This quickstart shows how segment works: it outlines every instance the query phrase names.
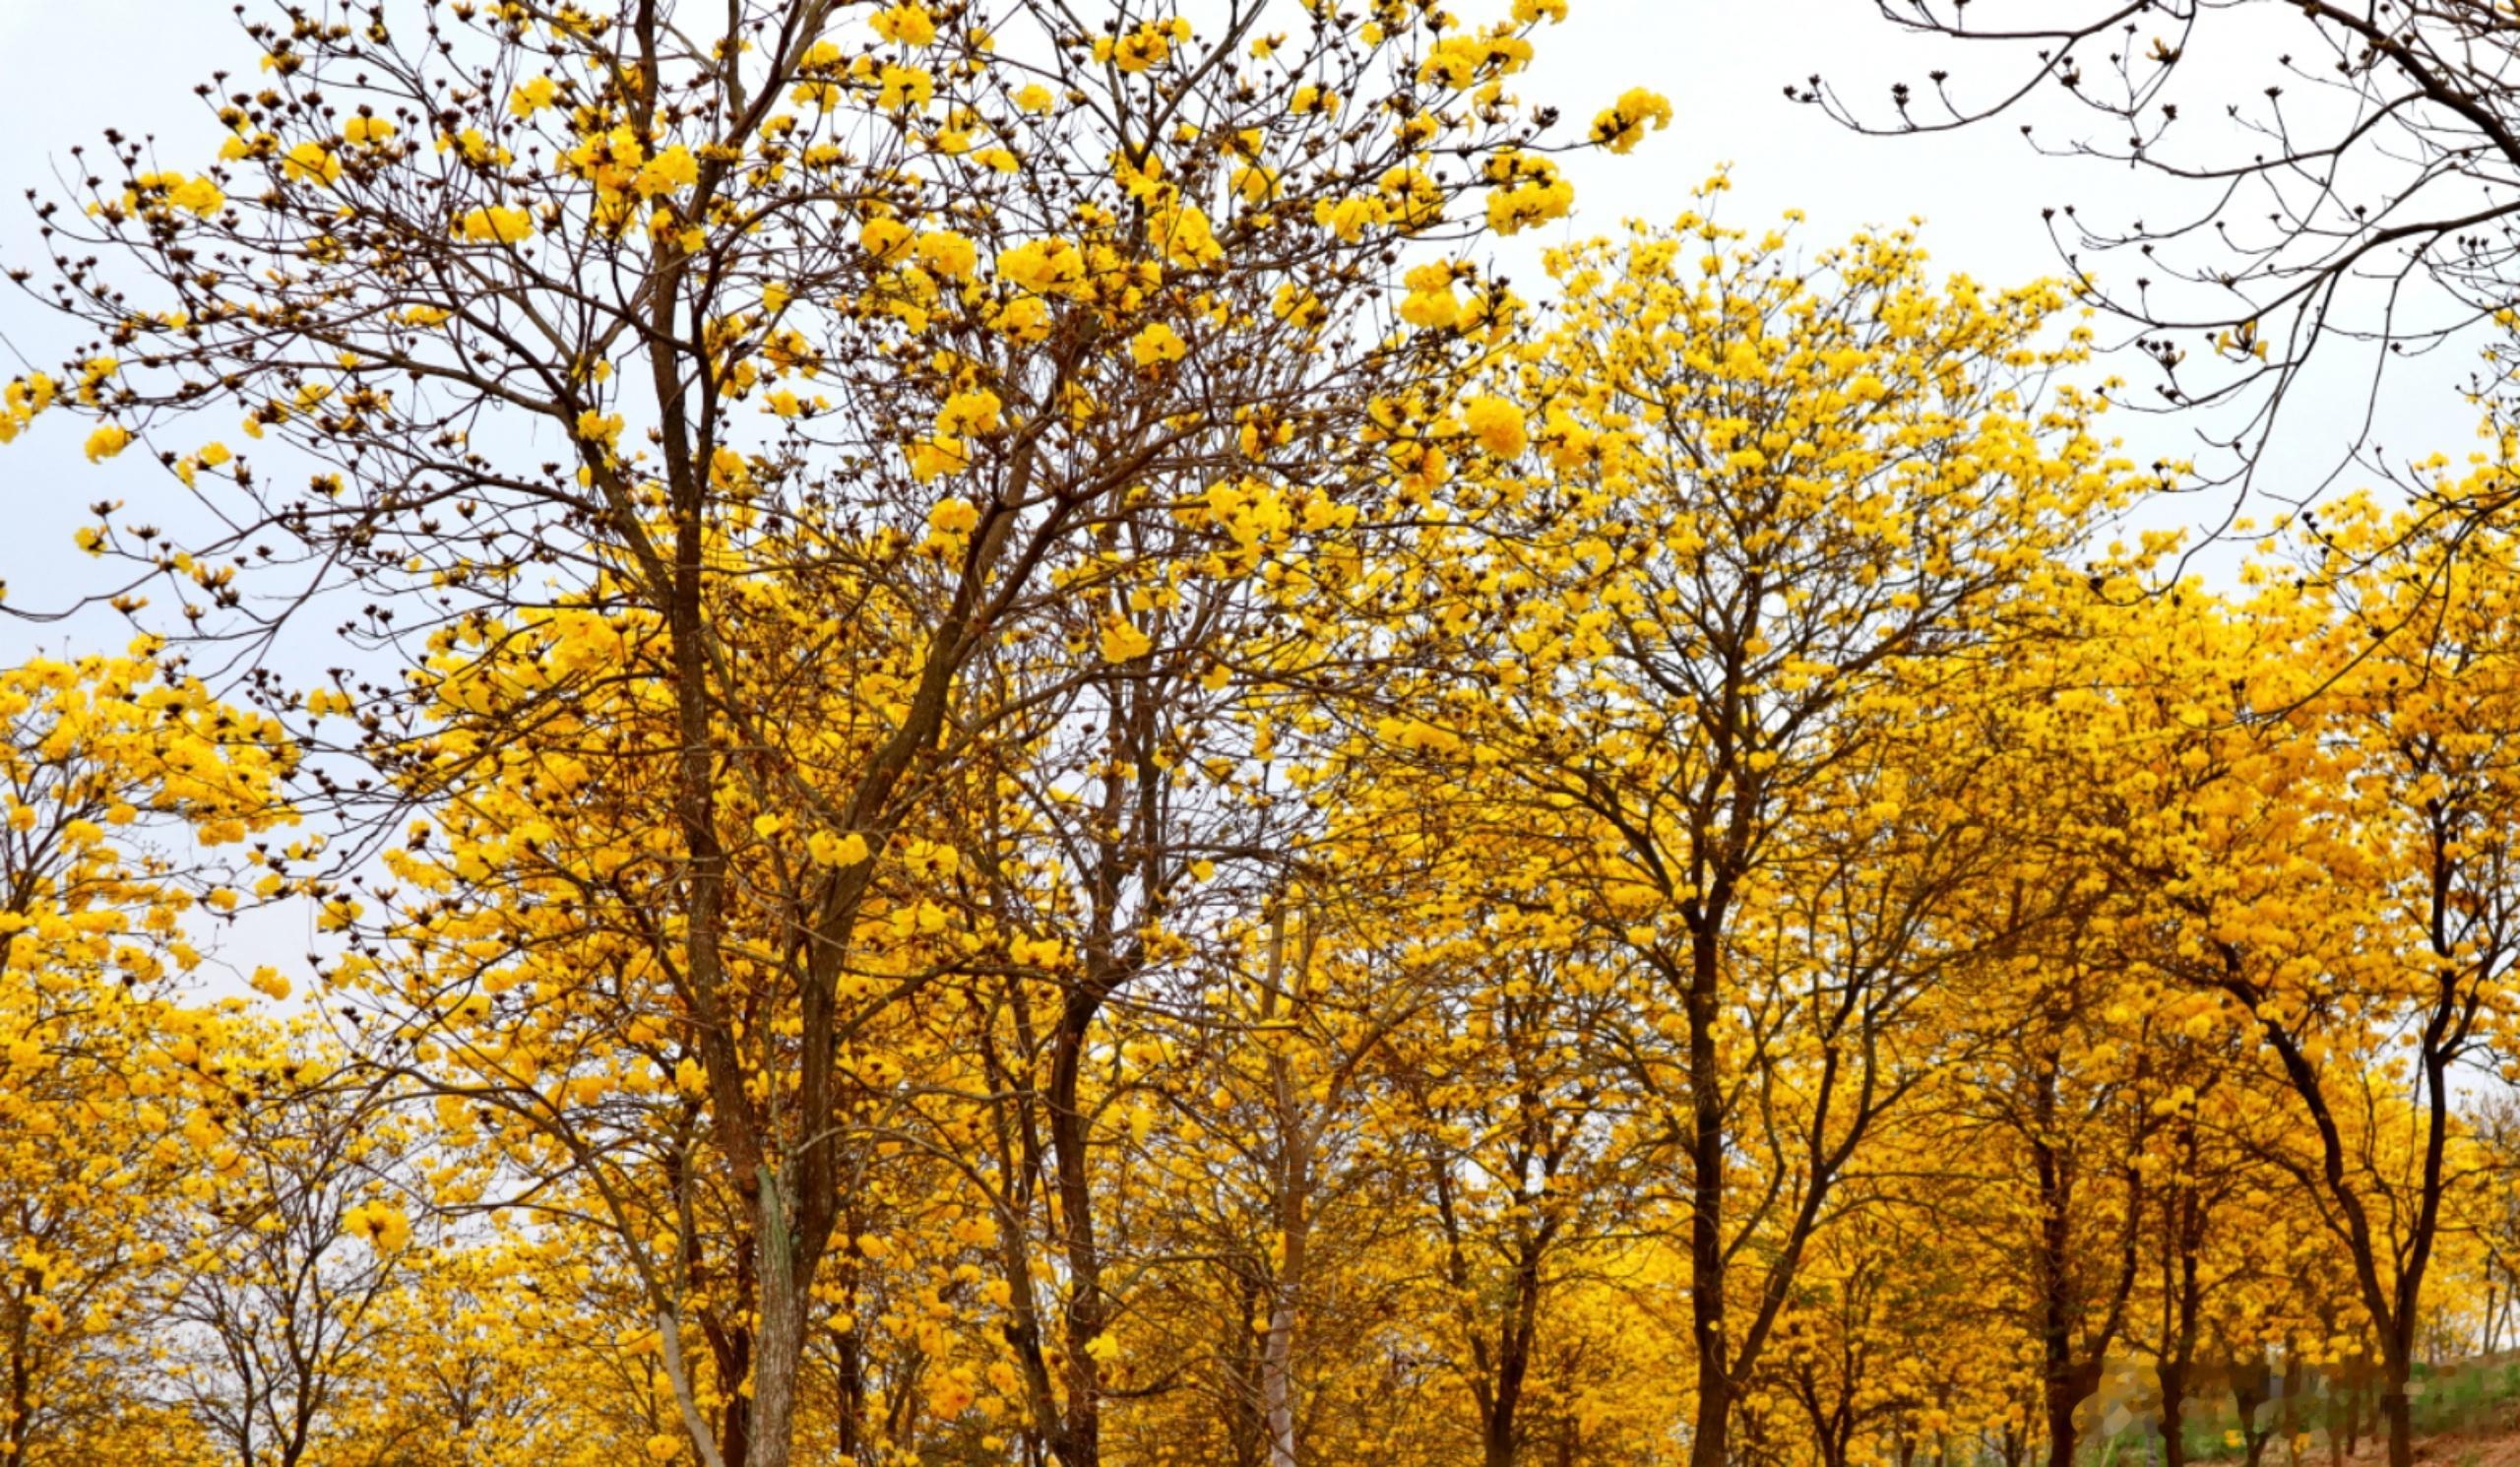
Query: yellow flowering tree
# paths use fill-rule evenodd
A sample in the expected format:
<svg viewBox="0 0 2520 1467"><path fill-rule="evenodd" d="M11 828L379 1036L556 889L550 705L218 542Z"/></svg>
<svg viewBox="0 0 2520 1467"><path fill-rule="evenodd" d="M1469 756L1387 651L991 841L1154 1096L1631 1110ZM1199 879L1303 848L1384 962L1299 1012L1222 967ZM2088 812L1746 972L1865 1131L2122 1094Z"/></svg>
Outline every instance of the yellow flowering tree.
<svg viewBox="0 0 2520 1467"><path fill-rule="evenodd" d="M253 900L232 884L252 880L242 843L291 818L282 791L293 759L274 720L219 701L175 660L145 639L123 656L33 660L0 673L0 713L10 732L0 764L0 1034L7 1045L0 1093L0 1250L10 1261L0 1294L0 1461L18 1464L79 1460L128 1434L156 1431L134 1372L148 1354L153 1287L169 1248L151 1225L154 1210L218 1150L220 1130L209 1114L220 1052L215 1018L189 1005L185 984L208 959L206 925Z"/></svg>
<svg viewBox="0 0 2520 1467"><path fill-rule="evenodd" d="M211 93L228 139L219 158L173 173L124 143L91 195L46 208L52 238L114 263L62 263L58 305L94 326L105 347L12 392L13 428L49 410L95 416L94 459L146 442L240 532L177 554L108 520L87 542L169 586L191 617L253 617L232 553L263 575L346 576L374 602L352 633L412 657L419 677L319 689L305 706L385 772L396 801L465 797L541 721L589 726L591 687L628 675L667 726L635 743L656 768L630 775L667 813L620 886L652 925L627 926L666 996L652 1021L698 1076L712 1182L740 1208L750 1269L746 1461L788 1462L817 1277L847 1203L838 1128L846 1037L941 970L921 963L862 991L842 981L871 892L926 795L994 736L967 698L987 657L1108 596L1080 669L1141 663L1182 559L1152 526L1222 487L1291 517L1272 558L1338 528L1362 482L1420 438L1502 309L1484 293L1446 331L1387 333L1386 257L1562 215L1570 201L1530 109L1506 91L1554 6L1473 30L1424 7L1238 7L1206 22L1167 0L1123 3L1090 32L1062 6L747 0L735 6L462 7L352 20L280 11L245 28L261 71L250 89ZM474 703L407 629L440 621L499 662L582 625L642 644L634 667L537 645L528 686ZM791 705L765 658L815 667L855 627L866 663L817 714L849 707L849 732L805 749L776 728ZM544 839L466 834L453 880L547 875ZM742 874L757 857L788 872L788 896L738 933ZM1595 131L1622 151L1663 112L1632 96ZM754 577L767 575L794 623L754 640ZM334 889L332 921L378 921L384 907ZM653 1306L671 1317L678 1296L652 1270ZM566 804L566 780L518 792ZM522 448L529 422L561 452Z"/></svg>
<svg viewBox="0 0 2520 1467"><path fill-rule="evenodd" d="M2132 485L2090 426L2094 401L2067 386L2041 402L2040 384L2079 351L2075 339L2041 345L2061 291L1932 285L1913 237L1881 234L1801 259L1781 232L1753 238L1694 212L1670 227L1554 253L1559 324L1520 352L1494 395L1468 400L1454 428L1470 469L1462 515L1419 536L1402 613L1432 655L1395 692L1383 738L1425 759L1504 770L1515 778L1491 808L1556 839L1556 901L1634 977L1636 1029L1623 1056L1663 1118L1693 1276L1694 1462L1725 1463L1737 1398L1782 1314L1800 1259L1871 1128L1932 1066L1933 1041L1899 1038L1920 995L2035 918L1963 899L2008 860L1998 812L2015 794L1971 768L1970 673L2014 630L2037 623L2066 548Z"/></svg>

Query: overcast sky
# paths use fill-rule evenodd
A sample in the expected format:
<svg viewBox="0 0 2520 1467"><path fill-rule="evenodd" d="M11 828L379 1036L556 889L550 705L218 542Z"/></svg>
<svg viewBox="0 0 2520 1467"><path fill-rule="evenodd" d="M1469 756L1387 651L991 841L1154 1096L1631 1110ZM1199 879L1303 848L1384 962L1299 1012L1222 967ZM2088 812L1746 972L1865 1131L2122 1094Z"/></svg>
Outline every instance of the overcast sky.
<svg viewBox="0 0 2520 1467"><path fill-rule="evenodd" d="M1919 217L1937 267L2002 285L2057 272L2059 263L2040 216L2043 206L2075 202L2090 219L2124 220L2174 207L2149 179L2110 165L2042 159L2006 124L1930 137L1888 139L1855 136L1784 96L1784 85L1817 72L1864 102L1884 98L1890 81L1952 65L1966 83L1997 76L1987 57L1955 55L1904 36L1877 17L1872 0L1572 0L1569 20L1542 34L1539 64L1521 84L1525 96L1560 105L1573 131L1628 86L1654 87L1674 101L1676 121L1628 156L1581 155L1569 165L1579 189L1578 214L1555 237L1612 230L1629 218L1668 222L1718 164L1731 164L1734 188L1724 209L1730 222L1763 225L1791 207L1808 214L1802 238L1815 249L1864 225L1894 225ZM221 134L190 90L217 67L250 73L255 60L226 0L0 0L0 261L30 261L33 237L19 194L70 165L68 150L111 126L156 134L161 159L208 158ZM88 502L117 496L141 505L169 486L137 453L98 469L83 461L84 427L53 418L0 456L9 515L0 559L13 606L32 606L94 585L94 567L69 547ZM2433 369L2430 382L2398 384L2381 438L2393 446L2463 448L2474 415L2438 386L2446 372ZM2353 385L2340 378L2332 411L2300 414L2286 461L2288 478L2311 478L2334 462ZM26 362L52 365L71 338L25 298L0 295L0 334ZM2141 459L2187 450L2193 425L2130 418L2119 426ZM111 631L51 629L0 620L0 657ZM1455 0L1471 21L1504 10L1506 0ZM2189 502L2168 513L2202 521L2220 506ZM2118 368L2149 387L2139 361Z"/></svg>
<svg viewBox="0 0 2520 1467"><path fill-rule="evenodd" d="M2130 219L2169 205L2122 168L2043 160L2006 125L1930 138L1886 140L1854 136L1783 96L1785 84L1820 71L1856 98L1882 99L1890 81L1953 59L1928 59L1876 17L1871 0L1572 0L1570 20L1548 33L1523 94L1560 105L1573 130L1629 86L1648 86L1671 97L1676 121L1626 157L1579 156L1568 168L1579 189L1578 215L1555 237L1612 231L1626 219L1669 222L1716 167L1730 163L1734 186L1724 213L1733 223L1763 225L1791 207L1807 213L1803 241L1816 250L1864 225L1895 225L1920 217L1937 267L2003 285L2056 272L2059 263L2041 220L2042 206L2074 201L2092 218ZM162 159L208 159L220 133L190 90L216 68L250 74L255 60L225 0L0 0L0 264L34 263L33 234L20 194L72 167L68 150L111 127L155 134ZM70 543L90 502L119 496L135 507L162 503L172 485L138 452L97 468L83 461L84 425L58 416L0 452L0 567L13 607L47 606L97 586L98 566ZM2387 405L2383 442L2461 449L2474 415L2443 389L2434 382L2401 381ZM76 339L31 301L0 290L0 378L28 365L52 366ZM2297 417L2284 475L2312 480L2334 461L2354 406L2349 382ZM98 615L56 626L0 617L0 659L111 645L126 636L117 617ZM302 913L265 913L223 944L229 963L279 962L294 973L309 939ZM2191 426L2158 418L2122 423L2137 461L2186 450ZM283 661L312 670L336 658L324 626L295 630ZM2212 520L2225 506L2221 500L2156 509L2152 522ZM1506 0L1456 0L1470 20L1504 10ZM2201 78L2230 87L2245 78Z"/></svg>

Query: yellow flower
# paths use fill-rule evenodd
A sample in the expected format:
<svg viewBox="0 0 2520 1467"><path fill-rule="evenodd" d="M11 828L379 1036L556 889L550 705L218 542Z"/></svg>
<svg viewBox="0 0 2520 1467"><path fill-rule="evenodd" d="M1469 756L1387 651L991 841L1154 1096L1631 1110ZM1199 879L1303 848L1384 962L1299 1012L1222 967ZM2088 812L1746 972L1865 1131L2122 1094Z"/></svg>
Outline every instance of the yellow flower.
<svg viewBox="0 0 2520 1467"><path fill-rule="evenodd" d="M1106 617L1101 631L1098 645L1102 656L1107 662L1124 663L1146 657L1153 649L1153 640L1148 634L1133 624L1117 617Z"/></svg>
<svg viewBox="0 0 2520 1467"><path fill-rule="evenodd" d="M869 859L870 849L862 835L852 832L843 835L817 830L808 840L808 855L818 864L833 867L844 867L858 864Z"/></svg>
<svg viewBox="0 0 2520 1467"><path fill-rule="evenodd" d="M531 237L536 230L531 216L525 209L494 206L471 210L462 219L460 232L467 241L516 243Z"/></svg>
<svg viewBox="0 0 2520 1467"><path fill-rule="evenodd" d="M1084 283L1085 263L1075 244L1063 239L1035 239L999 254L996 263L999 276L1038 295L1073 293Z"/></svg>
<svg viewBox="0 0 2520 1467"><path fill-rule="evenodd" d="M1231 176L1230 185L1233 194L1247 205L1255 208L1264 206L1278 194L1279 174L1276 169L1255 163L1236 166Z"/></svg>
<svg viewBox="0 0 2520 1467"><path fill-rule="evenodd" d="M1519 456L1527 448L1528 438L1522 412L1513 404L1496 396L1481 396L1472 400L1464 410L1465 422L1474 439L1488 453L1503 458Z"/></svg>
<svg viewBox="0 0 2520 1467"><path fill-rule="evenodd" d="M1461 316L1461 302L1447 282L1440 289L1414 290L1404 297L1398 311L1402 320L1410 325L1428 330L1448 329L1458 324Z"/></svg>
<svg viewBox="0 0 2520 1467"><path fill-rule="evenodd" d="M925 483L941 476L959 474L969 467L970 461L967 446L962 440L948 435L937 435L914 442L908 451L910 469L915 481Z"/></svg>
<svg viewBox="0 0 2520 1467"><path fill-rule="evenodd" d="M935 274L952 280L961 280L970 276L976 264L976 247L966 235L950 230L932 230L918 233L913 248L919 265Z"/></svg>
<svg viewBox="0 0 2520 1467"><path fill-rule="evenodd" d="M168 188L167 199L170 204L204 218L216 215L224 205L224 195L209 177L196 176Z"/></svg>
<svg viewBox="0 0 2520 1467"><path fill-rule="evenodd" d="M283 170L285 179L329 185L341 178L343 169L338 158L320 144L310 140L301 142L290 149L284 157Z"/></svg>
<svg viewBox="0 0 2520 1467"><path fill-rule="evenodd" d="M98 463L118 455L131 440L132 434L125 428L117 424L107 423L99 426L87 439L85 447L86 456L91 463Z"/></svg>
<svg viewBox="0 0 2520 1467"><path fill-rule="evenodd" d="M924 47L934 41L936 31L933 18L917 4L904 2L879 12L871 18L870 27L879 37L912 47Z"/></svg>
<svg viewBox="0 0 2520 1467"><path fill-rule="evenodd" d="M1009 301L997 311L991 322L993 328L1019 344L1038 343L1047 337L1050 324L1048 306L1038 297L1026 296Z"/></svg>
<svg viewBox="0 0 2520 1467"><path fill-rule="evenodd" d="M1628 91L1595 119L1590 135L1592 140L1617 154L1626 154L1643 137L1648 122L1656 132L1665 129L1672 119L1672 108L1668 99L1653 92L1641 88Z"/></svg>
<svg viewBox="0 0 2520 1467"><path fill-rule="evenodd" d="M343 1214L344 1229L353 1236L366 1239L379 1253L399 1251L408 1244L410 1238L410 1222L396 1209L382 1200L359 1203Z"/></svg>
<svg viewBox="0 0 2520 1467"><path fill-rule="evenodd" d="M632 187L643 196L651 198L689 187L696 183L698 171L697 159L686 147L677 144L645 162L633 180Z"/></svg>
<svg viewBox="0 0 2520 1467"><path fill-rule="evenodd" d="M363 115L354 115L344 122L343 133L345 140L354 145L375 146L383 144L396 134L396 126L386 119Z"/></svg>
<svg viewBox="0 0 2520 1467"><path fill-rule="evenodd" d="M1181 360L1187 353L1187 344L1167 323L1155 322L1142 329L1133 339L1130 346L1131 358L1141 370L1154 370L1169 363Z"/></svg>
<svg viewBox="0 0 2520 1467"><path fill-rule="evenodd" d="M1314 207L1315 223L1329 229L1344 242L1358 243L1366 229L1384 222L1389 215L1386 206L1378 199L1352 196L1333 202L1327 199L1316 200Z"/></svg>
<svg viewBox="0 0 2520 1467"><path fill-rule="evenodd" d="M1160 211L1150 223L1151 232L1171 263L1183 266L1205 265L1222 259L1224 251L1214 236L1212 226L1204 212L1192 205Z"/></svg>
<svg viewBox="0 0 2520 1467"><path fill-rule="evenodd" d="M541 109L554 105L556 96L556 85L553 79L546 77L535 77L522 84L509 97L509 109L516 117L529 118Z"/></svg>
<svg viewBox="0 0 2520 1467"><path fill-rule="evenodd" d="M940 434L957 437L993 431L1001 424L1002 403L993 392L980 389L954 394L937 414L936 426Z"/></svg>
<svg viewBox="0 0 2520 1467"><path fill-rule="evenodd" d="M932 99L933 90L932 78L928 72L914 67L903 67L887 64L881 70L877 107L884 112L903 112L925 108Z"/></svg>
<svg viewBox="0 0 2520 1467"><path fill-rule="evenodd" d="M868 220L861 227L858 238L859 246L879 262L889 264L899 258L911 244L912 234L909 228L897 221L887 218Z"/></svg>
<svg viewBox="0 0 2520 1467"><path fill-rule="evenodd" d="M1175 19L1166 23L1145 22L1120 37L1102 36L1095 40L1094 53L1097 60L1114 65L1123 73L1142 73L1166 60L1174 43L1188 38L1190 31L1187 21Z"/></svg>

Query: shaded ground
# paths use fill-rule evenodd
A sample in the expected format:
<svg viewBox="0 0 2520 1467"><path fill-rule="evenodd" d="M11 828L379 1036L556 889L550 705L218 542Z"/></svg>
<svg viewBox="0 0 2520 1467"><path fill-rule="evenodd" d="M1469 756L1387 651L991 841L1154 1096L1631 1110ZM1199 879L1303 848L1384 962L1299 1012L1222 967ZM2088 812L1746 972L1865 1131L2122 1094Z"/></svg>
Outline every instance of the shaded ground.
<svg viewBox="0 0 2520 1467"><path fill-rule="evenodd" d="M2507 1432L2483 1435L2472 1433L2446 1435L2418 1440L2415 1452L2416 1461L2438 1467L2520 1467L2520 1433ZM2386 1462L2386 1451L2383 1443L2369 1442L2346 1460L2356 1467ZM2323 1450L2304 1454L2304 1464L2328 1460ZM2270 1452L2270 1460L2281 1460L2280 1455Z"/></svg>
<svg viewBox="0 0 2520 1467"><path fill-rule="evenodd" d="M2429 1467L2520 1467L2520 1352L2505 1352L2443 1366L2419 1368L2414 1407L2417 1439L2416 1460ZM2298 1457L2288 1449L2281 1429L2260 1459L2264 1467L2366 1467L2386 1462L2386 1444L2376 1437L2367 1381L2352 1413L2361 1421L2353 1453L2338 1456L2322 1429L2336 1419L2324 1381L2312 1381L2307 1397L2295 1401L2292 1418L2308 1435ZM2236 1425L2228 1398L2191 1402L2187 1415L2187 1450L2190 1461L2200 1464L2239 1463L2243 1455L2228 1435ZM2090 1459L2113 1467L2148 1467L2159 1460L2160 1442L2149 1429L2138 1429L2102 1443ZM2281 1409L2271 1404L2263 1409L2271 1415Z"/></svg>

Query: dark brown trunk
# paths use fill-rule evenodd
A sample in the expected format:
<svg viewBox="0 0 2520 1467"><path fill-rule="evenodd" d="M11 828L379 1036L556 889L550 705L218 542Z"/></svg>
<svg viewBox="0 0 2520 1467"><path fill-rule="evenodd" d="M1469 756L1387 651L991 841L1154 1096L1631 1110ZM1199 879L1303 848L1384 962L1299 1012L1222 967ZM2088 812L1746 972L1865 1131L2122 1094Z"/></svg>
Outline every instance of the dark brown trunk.
<svg viewBox="0 0 2520 1467"><path fill-rule="evenodd" d="M2300 1428L2299 1406L2303 1380L2302 1369L2298 1359L2289 1355L2281 1379L2276 1432L2289 1445L2298 1435Z"/></svg>
<svg viewBox="0 0 2520 1467"><path fill-rule="evenodd" d="M2053 1467L2070 1467L2079 1437L2073 1410L2088 1391L2075 1352L2068 1253L2071 1244L2071 1225L2059 1160L2048 1146L2034 1143L2034 1155L2042 1200L2042 1211L2034 1256L2034 1273L2040 1289L2039 1317L2043 1372L2042 1399L2049 1464Z"/></svg>
<svg viewBox="0 0 2520 1467"><path fill-rule="evenodd" d="M1105 988L1089 977L1087 986L1063 1005L1056 1034L1047 1110L1064 1255L1068 1271L1069 1296L1063 1322L1067 1402L1054 1450L1062 1467L1099 1467L1102 1366L1091 1347L1108 1326L1089 1169L1090 1121L1079 1105L1081 1065L1091 1028Z"/></svg>
<svg viewBox="0 0 2520 1467"><path fill-rule="evenodd" d="M5 1441L0 1441L0 1449L6 1449L5 1462L11 1467L27 1462L32 1434L31 1341L32 1315L23 1299L13 1295L7 1302L10 1324L10 1414Z"/></svg>
<svg viewBox="0 0 2520 1467"><path fill-rule="evenodd" d="M2160 1428L2162 1438L2162 1467L2186 1467L2187 1459L2183 1433L2184 1429L2183 1414L2185 1381L2184 1367L2165 1362L2159 1370L2160 1389Z"/></svg>
<svg viewBox="0 0 2520 1467"><path fill-rule="evenodd" d="M2266 1398L2268 1371L2262 1357L2236 1362L2227 1369L2236 1425L2241 1436L2246 1467L2256 1467L2267 1436L2266 1427L2259 1415Z"/></svg>
<svg viewBox="0 0 2520 1467"><path fill-rule="evenodd" d="M2330 1372L2326 1414L2329 1455L2332 1464L2341 1464L2350 1449L2354 1398L2351 1389L2351 1378L2340 1366Z"/></svg>
<svg viewBox="0 0 2520 1467"><path fill-rule="evenodd" d="M2079 1431L2075 1418L2075 1407L2097 1388L2100 1372L2099 1362L2079 1363L2069 1360L2051 1367L2044 1399L2048 1443L2048 1461L2051 1464L2071 1464L2079 1442Z"/></svg>
<svg viewBox="0 0 2520 1467"><path fill-rule="evenodd" d="M1483 1426L1483 1460L1486 1467L1514 1467L1521 1440L1520 1413L1536 1340L1540 1283L1539 1251L1536 1246L1517 1259L1511 1307L1498 1332L1498 1348L1493 1392Z"/></svg>
<svg viewBox="0 0 2520 1467"><path fill-rule="evenodd" d="M1516 1454L1513 1413L1509 1406L1490 1414L1482 1429L1482 1467L1513 1467Z"/></svg>
<svg viewBox="0 0 2520 1467"><path fill-rule="evenodd" d="M751 1371L750 1334L742 1328L725 1328L712 1319L703 1319L703 1331L711 1349L720 1388L725 1400L720 1433L721 1459L731 1466L747 1462L750 1438L749 1396L741 1389Z"/></svg>
<svg viewBox="0 0 2520 1467"><path fill-rule="evenodd" d="M2160 1399L2163 1467L2186 1467L2187 1457L2184 1435L2184 1408L2190 1384L2204 1297L2199 1262L2206 1217L2202 1200L2191 1187L2175 1190L2165 1206L2175 1262L2175 1281L2168 1292L2165 1350L2158 1369ZM2192 1167L2195 1156L2192 1132L2187 1155Z"/></svg>
<svg viewBox="0 0 2520 1467"><path fill-rule="evenodd" d="M836 1400L835 1405L837 1445L840 1461L846 1467L855 1467L867 1453L863 1422L865 1402L862 1347L855 1327L841 1334L837 1345L835 1371Z"/></svg>
<svg viewBox="0 0 2520 1467"><path fill-rule="evenodd" d="M1725 1327L1725 1261L1722 1230L1724 1179L1723 1085L1716 1032L1720 976L1719 935L1724 915L1713 903L1692 933L1687 1011L1692 1134L1690 1138L1691 1189L1690 1243L1693 1342L1696 1352L1696 1396L1690 1467L1728 1467L1727 1432L1731 1409L1731 1365Z"/></svg>
<svg viewBox="0 0 2520 1467"><path fill-rule="evenodd" d="M2378 1402L2378 1413L2387 1436L2387 1460L2390 1467L2411 1467L2414 1460L2409 1383L2411 1376L2411 1353L2402 1341L2392 1341L2383 1353L2383 1375Z"/></svg>

